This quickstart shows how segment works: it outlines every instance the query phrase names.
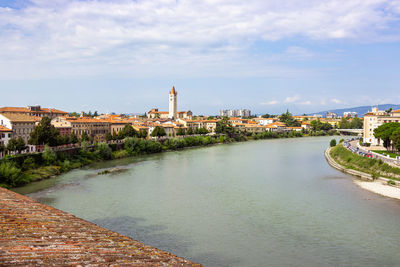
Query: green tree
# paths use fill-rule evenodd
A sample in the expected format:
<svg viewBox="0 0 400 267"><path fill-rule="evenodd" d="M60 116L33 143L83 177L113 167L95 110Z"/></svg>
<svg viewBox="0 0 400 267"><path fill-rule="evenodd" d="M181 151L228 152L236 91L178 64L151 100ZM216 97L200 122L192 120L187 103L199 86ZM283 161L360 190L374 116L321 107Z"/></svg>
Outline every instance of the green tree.
<svg viewBox="0 0 400 267"><path fill-rule="evenodd" d="M36 145L45 145L54 146L58 145L58 141L60 140L60 132L52 125L51 124L51 119L47 117L43 117L41 121L39 123L30 134L30 138L28 142L29 144Z"/></svg>
<svg viewBox="0 0 400 267"><path fill-rule="evenodd" d="M177 135L180 136L182 136L186 134L185 129L183 128L179 128L177 131Z"/></svg>
<svg viewBox="0 0 400 267"><path fill-rule="evenodd" d="M138 135L137 131L131 126L133 125L128 124L124 126L124 127L118 134L119 139L123 139L127 137L134 137Z"/></svg>
<svg viewBox="0 0 400 267"><path fill-rule="evenodd" d="M10 151L18 151L18 153L21 153L21 151L25 150L27 147L24 140L23 141L22 137L17 137L19 138L14 138L10 139L8 143L7 148Z"/></svg>
<svg viewBox="0 0 400 267"><path fill-rule="evenodd" d="M396 122L389 122L391 123L386 123L381 125L374 130L374 136L379 139L383 140L383 146L387 149L389 149L391 144L391 140L393 133L397 131L400 127L400 123Z"/></svg>
<svg viewBox="0 0 400 267"><path fill-rule="evenodd" d="M76 118L80 117L80 114L76 112L72 112L68 114L70 115L68 116L74 117L78 117Z"/></svg>
<svg viewBox="0 0 400 267"><path fill-rule="evenodd" d="M336 146L337 142L336 143L336 139L332 139L330 142L330 147L332 147Z"/></svg>
<svg viewBox="0 0 400 267"><path fill-rule="evenodd" d="M232 126L232 125L229 120L229 118L225 117L224 118L217 122L216 128L215 131L218 134L225 134L229 136L229 137L233 137L235 134L235 130Z"/></svg>
<svg viewBox="0 0 400 267"><path fill-rule="evenodd" d="M85 142L83 141L87 142L91 140L90 139L87 133L85 132L87 131L84 131L81 136L81 142Z"/></svg>
<svg viewBox="0 0 400 267"><path fill-rule="evenodd" d="M76 134L75 133L71 133L69 137L70 140L68 141L72 144L75 144L79 142L79 140Z"/></svg>
<svg viewBox="0 0 400 267"><path fill-rule="evenodd" d="M143 129L141 131L140 129L138 136L139 138L143 138L146 139L148 135L148 134L147 130Z"/></svg>
<svg viewBox="0 0 400 267"><path fill-rule="evenodd" d="M399 128L395 130L394 130L390 138L391 139L393 143L393 147L398 151L400 152L400 128Z"/></svg>
<svg viewBox="0 0 400 267"><path fill-rule="evenodd" d="M107 133L105 137L106 141L111 141L112 140L112 136L111 133Z"/></svg>
<svg viewBox="0 0 400 267"><path fill-rule="evenodd" d="M151 134L152 137L161 137L166 135L165 129L164 128L160 126L156 126L153 130Z"/></svg>
<svg viewBox="0 0 400 267"><path fill-rule="evenodd" d="M351 125L348 118L342 118L340 122L339 123L339 128L342 129L351 129Z"/></svg>
<svg viewBox="0 0 400 267"><path fill-rule="evenodd" d="M44 150L42 154L43 161L44 161L46 165L51 165L55 163L57 159L57 156L55 152L47 145L46 145Z"/></svg>
<svg viewBox="0 0 400 267"><path fill-rule="evenodd" d="M363 123L361 119L357 117L355 119L354 117L350 123L350 128L353 129L362 129L363 127Z"/></svg>
<svg viewBox="0 0 400 267"><path fill-rule="evenodd" d="M99 116L97 111L95 111L93 115L95 117Z"/></svg>
<svg viewBox="0 0 400 267"><path fill-rule="evenodd" d="M7 161L0 163L0 184L5 184L10 186L13 187L17 186L23 183L23 179L22 172L18 167L16 167L14 163Z"/></svg>
<svg viewBox="0 0 400 267"><path fill-rule="evenodd" d="M111 159L112 155L112 151L108 144L103 142L102 143L98 143L95 147L95 151L94 151L96 156L100 158L105 160L107 159Z"/></svg>
<svg viewBox="0 0 400 267"><path fill-rule="evenodd" d="M187 130L187 135L193 135L194 133L192 126L191 128L190 126Z"/></svg>
<svg viewBox="0 0 400 267"><path fill-rule="evenodd" d="M301 123L293 118L291 113L287 109L286 113L281 114L281 116L279 118L281 122L286 123L284 124L288 127L300 127L301 125Z"/></svg>

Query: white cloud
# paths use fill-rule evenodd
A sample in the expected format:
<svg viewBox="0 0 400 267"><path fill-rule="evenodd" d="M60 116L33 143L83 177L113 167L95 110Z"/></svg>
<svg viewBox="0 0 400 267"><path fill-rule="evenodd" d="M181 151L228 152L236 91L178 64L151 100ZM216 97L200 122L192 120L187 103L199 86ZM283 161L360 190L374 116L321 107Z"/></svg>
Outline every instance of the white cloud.
<svg viewBox="0 0 400 267"><path fill-rule="evenodd" d="M332 101L332 102L336 104L338 104L342 103L342 101L338 99L334 98L330 100Z"/></svg>
<svg viewBox="0 0 400 267"><path fill-rule="evenodd" d="M300 100L300 96L298 95L294 95L296 96L287 97L285 98L284 103L293 103L299 100Z"/></svg>
<svg viewBox="0 0 400 267"><path fill-rule="evenodd" d="M306 105L311 105L311 101L307 100L307 101L302 102L299 104Z"/></svg>
<svg viewBox="0 0 400 267"><path fill-rule="evenodd" d="M135 74L140 76L168 71L187 72L195 73L206 70L210 73L229 67L228 73L234 70L238 73L270 73L271 66L263 67L266 63L257 57L249 58L248 51L255 41L271 41L300 36L316 40L335 39L359 39L367 42L390 38L398 38L396 31L390 31L391 24L400 14L399 4L390 0L321 0L298 1L262 0L247 1L231 0L185 1L165 0L161 1L151 0L82 1L74 0L33 0L31 4L21 9L0 8L0 72L5 76L31 75L46 76L50 73L56 75L78 75L84 73L121 73ZM308 57L313 54L302 47L294 46L287 49L286 54L299 57ZM277 73L291 72L294 70L278 68Z"/></svg>
<svg viewBox="0 0 400 267"><path fill-rule="evenodd" d="M279 101L273 100L266 102L259 103L262 105L274 105L279 104Z"/></svg>

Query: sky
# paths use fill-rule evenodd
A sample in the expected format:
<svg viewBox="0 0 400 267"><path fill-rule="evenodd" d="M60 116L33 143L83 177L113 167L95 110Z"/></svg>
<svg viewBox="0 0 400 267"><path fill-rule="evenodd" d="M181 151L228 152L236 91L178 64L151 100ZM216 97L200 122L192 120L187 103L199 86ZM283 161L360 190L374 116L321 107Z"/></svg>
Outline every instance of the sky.
<svg viewBox="0 0 400 267"><path fill-rule="evenodd" d="M339 108L390 103L400 104L400 0L247 0L98 0L94 1L72 0L0 0L0 106L23 106L39 104L43 106L69 111L96 110L103 113L143 113L153 108L168 110L168 92L174 84L178 92L178 110L191 110L196 114L217 115L220 109L249 109L255 114L279 114L289 109L295 115Z"/></svg>

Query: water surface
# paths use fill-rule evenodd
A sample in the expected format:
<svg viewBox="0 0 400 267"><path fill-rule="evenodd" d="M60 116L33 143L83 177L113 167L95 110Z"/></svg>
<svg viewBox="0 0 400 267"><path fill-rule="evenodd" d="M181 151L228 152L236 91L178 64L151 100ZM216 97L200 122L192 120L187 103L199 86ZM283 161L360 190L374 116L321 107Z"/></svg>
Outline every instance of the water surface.
<svg viewBox="0 0 400 267"><path fill-rule="evenodd" d="M400 202L361 189L352 182L353 178L332 168L326 163L323 153L331 137L265 140L214 146L113 161L96 164L88 168L72 171L56 178L35 183L16 190L47 204L131 237L147 244L209 266L400 266ZM127 172L97 176L98 170L116 166L127 168Z"/></svg>

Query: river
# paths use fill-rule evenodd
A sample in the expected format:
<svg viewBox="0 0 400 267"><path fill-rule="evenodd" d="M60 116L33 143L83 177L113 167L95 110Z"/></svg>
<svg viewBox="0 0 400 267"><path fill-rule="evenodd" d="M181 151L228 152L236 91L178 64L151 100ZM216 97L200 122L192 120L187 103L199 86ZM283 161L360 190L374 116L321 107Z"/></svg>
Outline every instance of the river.
<svg viewBox="0 0 400 267"><path fill-rule="evenodd" d="M325 160L323 153L332 137L313 137L309 138L264 140L213 146L98 163L86 168L75 170L55 178L31 184L15 190L37 200L138 240L144 243L209 266L400 266L400 201L388 198L363 190L353 183L353 178L330 167ZM99 170L116 166L127 168L125 172L97 176Z"/></svg>

